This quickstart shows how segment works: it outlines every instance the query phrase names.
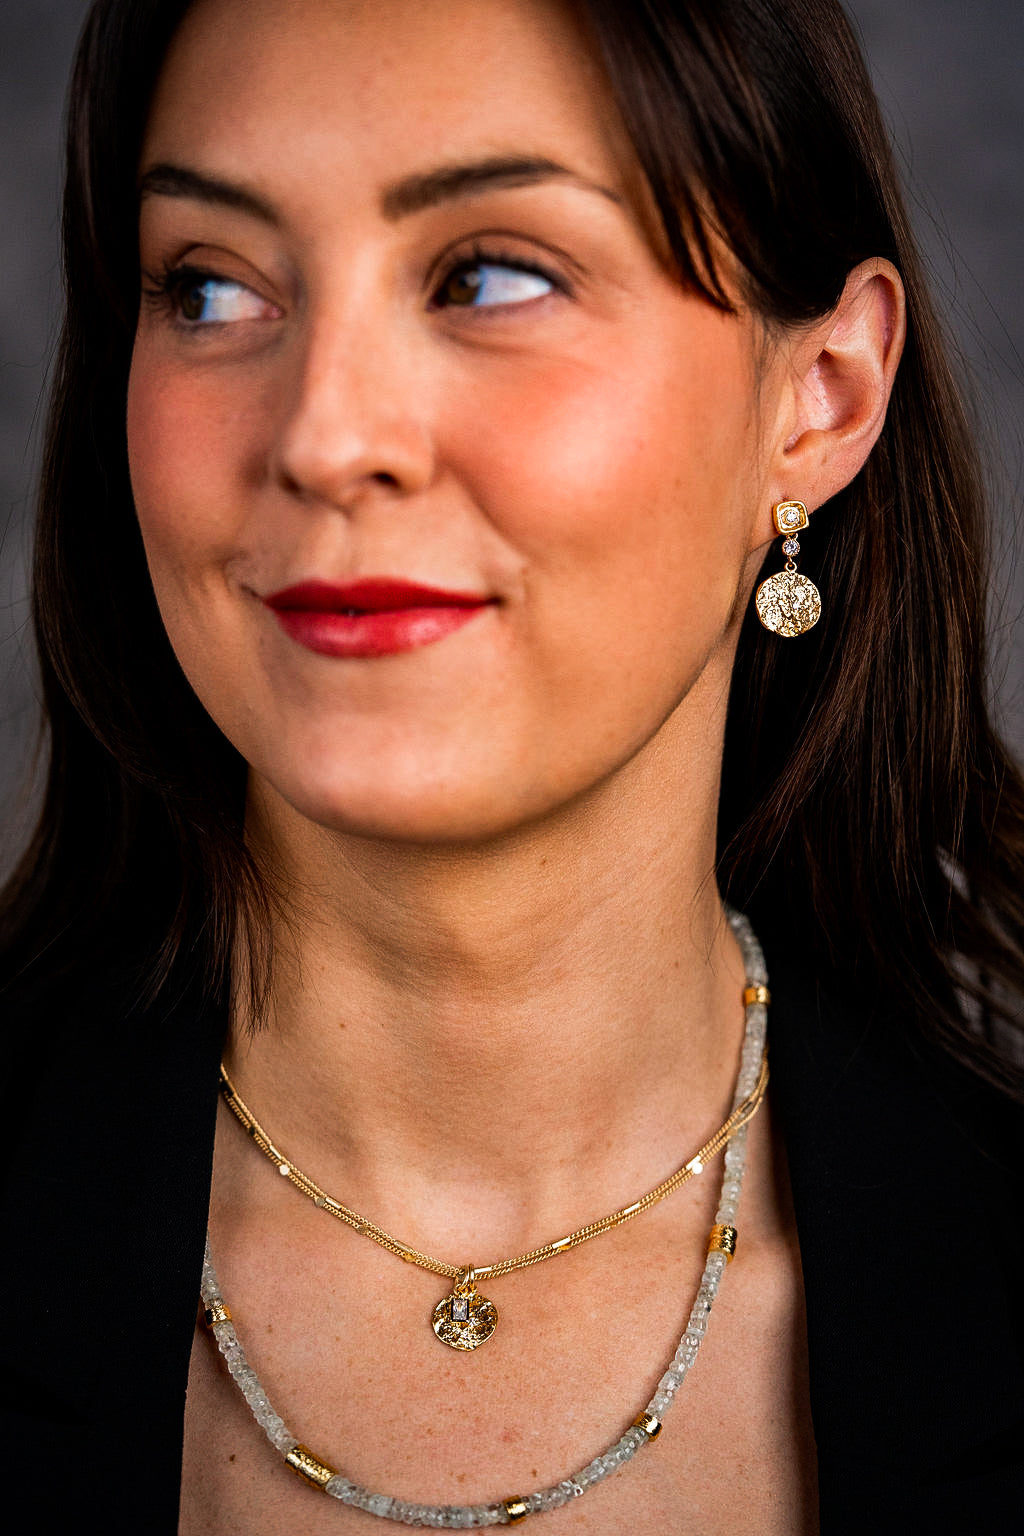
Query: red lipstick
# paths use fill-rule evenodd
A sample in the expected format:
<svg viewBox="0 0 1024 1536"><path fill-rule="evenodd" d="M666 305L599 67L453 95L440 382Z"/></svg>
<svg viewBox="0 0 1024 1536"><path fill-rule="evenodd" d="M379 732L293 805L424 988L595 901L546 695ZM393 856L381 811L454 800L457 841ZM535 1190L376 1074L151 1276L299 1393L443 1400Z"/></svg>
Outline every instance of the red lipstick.
<svg viewBox="0 0 1024 1536"><path fill-rule="evenodd" d="M287 634L298 643L319 654L335 657L365 658L396 654L431 644L466 624L493 600L477 594L444 590L389 578L366 578L345 585L309 580L270 594L263 599Z"/></svg>

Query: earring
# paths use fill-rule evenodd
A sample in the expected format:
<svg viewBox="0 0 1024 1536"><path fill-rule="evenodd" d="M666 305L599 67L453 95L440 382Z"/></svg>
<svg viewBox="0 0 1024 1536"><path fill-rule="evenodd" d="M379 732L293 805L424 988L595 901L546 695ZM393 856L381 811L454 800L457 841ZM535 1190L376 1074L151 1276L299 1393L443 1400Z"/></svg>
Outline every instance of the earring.
<svg viewBox="0 0 1024 1536"><path fill-rule="evenodd" d="M784 569L764 581L758 588L755 599L758 616L764 627L783 637L791 637L807 632L818 620L821 613L821 596L815 584L807 577L797 572L794 557L799 554L801 546L796 535L809 526L809 516L805 505L798 501L782 501L773 508L773 519L778 533L785 536L782 548L787 557Z"/></svg>

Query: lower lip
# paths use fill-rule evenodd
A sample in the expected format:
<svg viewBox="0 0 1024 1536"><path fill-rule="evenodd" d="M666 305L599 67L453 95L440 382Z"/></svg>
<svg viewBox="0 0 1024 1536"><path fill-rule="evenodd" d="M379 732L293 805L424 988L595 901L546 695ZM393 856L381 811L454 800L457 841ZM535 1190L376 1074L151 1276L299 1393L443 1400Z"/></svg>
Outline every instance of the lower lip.
<svg viewBox="0 0 1024 1536"><path fill-rule="evenodd" d="M467 624L488 604L384 610L354 614L304 609L272 609L276 618L287 635L310 651L326 656L348 658L368 658L397 654L429 645L444 638Z"/></svg>

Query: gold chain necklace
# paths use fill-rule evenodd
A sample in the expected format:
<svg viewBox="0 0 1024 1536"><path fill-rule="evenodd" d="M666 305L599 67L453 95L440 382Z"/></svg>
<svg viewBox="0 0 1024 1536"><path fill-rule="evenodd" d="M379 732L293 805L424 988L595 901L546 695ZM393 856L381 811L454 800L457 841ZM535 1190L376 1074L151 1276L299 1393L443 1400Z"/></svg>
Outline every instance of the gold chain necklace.
<svg viewBox="0 0 1024 1536"><path fill-rule="evenodd" d="M600 1219L584 1225L561 1238L513 1257L480 1266L450 1264L424 1253L397 1238L344 1203L331 1197L277 1147L234 1087L225 1068L221 1064L221 1090L226 1103L256 1145L291 1183L318 1207L404 1261L455 1281L453 1288L435 1306L431 1324L438 1339L456 1349L473 1350L492 1336L499 1317L494 1302L476 1292L476 1281L497 1278L555 1257L624 1224L702 1172L704 1167L757 1112L768 1085L768 1059L763 1055L755 1086L718 1129L686 1163L640 1198ZM770 1002L767 987L748 985L743 992L744 1007Z"/></svg>

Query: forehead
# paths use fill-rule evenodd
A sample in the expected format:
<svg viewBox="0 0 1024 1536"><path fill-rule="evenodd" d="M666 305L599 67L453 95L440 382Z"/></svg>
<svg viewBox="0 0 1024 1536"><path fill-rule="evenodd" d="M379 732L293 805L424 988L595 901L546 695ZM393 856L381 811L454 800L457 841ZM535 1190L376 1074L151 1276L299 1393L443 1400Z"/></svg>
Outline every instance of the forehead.
<svg viewBox="0 0 1024 1536"><path fill-rule="evenodd" d="M545 154L634 197L636 167L603 75L568 7L551 0L200 0L190 9L169 50L154 96L142 160L215 162L218 173L273 185L276 196L290 182L330 187L365 180L378 187L407 171L485 154Z"/></svg>

